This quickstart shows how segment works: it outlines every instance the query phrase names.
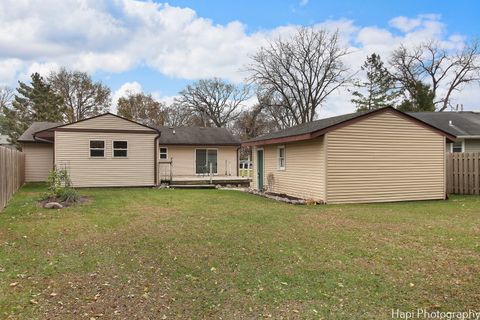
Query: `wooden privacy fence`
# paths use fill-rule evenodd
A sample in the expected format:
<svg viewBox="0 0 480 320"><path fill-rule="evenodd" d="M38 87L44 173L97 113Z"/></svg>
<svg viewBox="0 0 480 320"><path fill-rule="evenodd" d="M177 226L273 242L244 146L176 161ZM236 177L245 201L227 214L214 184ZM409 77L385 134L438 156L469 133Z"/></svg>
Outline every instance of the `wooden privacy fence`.
<svg viewBox="0 0 480 320"><path fill-rule="evenodd" d="M23 185L25 176L25 157L23 153L15 150L3 147L0 147L0 212L5 207L7 203L16 191Z"/></svg>
<svg viewBox="0 0 480 320"><path fill-rule="evenodd" d="M474 152L472 153L448 153L446 158L447 180L447 194L469 194L480 195L480 152Z"/></svg>

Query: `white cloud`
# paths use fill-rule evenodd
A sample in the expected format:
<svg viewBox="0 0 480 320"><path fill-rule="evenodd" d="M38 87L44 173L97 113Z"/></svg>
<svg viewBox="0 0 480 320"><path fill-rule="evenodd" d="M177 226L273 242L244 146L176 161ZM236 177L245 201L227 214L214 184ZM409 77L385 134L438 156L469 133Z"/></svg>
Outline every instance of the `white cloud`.
<svg viewBox="0 0 480 320"><path fill-rule="evenodd" d="M247 75L241 71L257 48L271 38L292 34L297 26L286 25L271 29L247 33L245 25L236 20L224 25L214 24L211 20L199 17L194 10L149 1L127 0L66 0L62 1L50 0L38 1L16 0L2 0L0 6L0 83L14 85L16 80L28 76L32 71L48 72L62 65L91 73L102 71L115 73L131 70L139 66L152 68L167 76L191 80L216 76L236 82L242 81ZM459 34L448 35L439 15L429 14L412 17L395 17L389 21L390 28L381 28L374 26L359 26L349 19L328 20L318 23L314 27L340 31L342 42L350 47L352 53L345 60L352 70L357 70L369 54L376 51L384 58L401 43L412 45L427 39L438 39L446 49L460 48L467 38ZM349 94L344 91L340 91L328 100L328 106L319 116L353 110ZM127 82L113 94L114 102L126 90L142 90L138 82ZM475 90L466 91L461 96L474 94ZM464 101L473 101L470 97Z"/></svg>
<svg viewBox="0 0 480 320"><path fill-rule="evenodd" d="M408 32L418 27L422 24L422 22L420 18L415 18L411 19L404 16L400 16L394 18L389 21L389 23L391 26L396 28L403 32Z"/></svg>
<svg viewBox="0 0 480 320"><path fill-rule="evenodd" d="M120 86L112 95L112 109L110 110L112 113L116 113L118 100L119 98L127 96L130 94L140 93L143 91L142 88L141 84L135 81L131 82L127 82Z"/></svg>

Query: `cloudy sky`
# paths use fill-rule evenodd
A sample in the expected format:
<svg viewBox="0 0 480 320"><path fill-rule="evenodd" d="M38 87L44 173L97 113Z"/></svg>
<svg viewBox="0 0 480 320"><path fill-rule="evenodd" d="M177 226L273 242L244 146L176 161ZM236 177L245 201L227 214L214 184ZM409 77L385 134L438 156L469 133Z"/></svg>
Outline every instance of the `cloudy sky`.
<svg viewBox="0 0 480 320"><path fill-rule="evenodd" d="M224 1L187 0L164 2L125 0L30 0L1 0L0 8L0 84L15 87L18 80L27 80L32 71L44 74L61 66L86 71L112 88L115 99L127 91L143 91L168 101L188 83L200 78L217 76L238 83L246 77L243 67L257 48L273 37L288 35L299 25L314 25L332 30L339 29L345 42L352 52L345 61L354 70L358 69L368 54L376 51L385 57L401 43L412 45L426 39L438 39L448 48L455 49L480 34L480 23L477 16L480 11L480 3L476 1L433 1L427 0L379 1L332 0L326 1L302 0ZM323 117L355 110L348 94L341 90L330 97L318 116ZM466 88L455 97L455 102L464 104L465 109L480 111L480 85Z"/></svg>

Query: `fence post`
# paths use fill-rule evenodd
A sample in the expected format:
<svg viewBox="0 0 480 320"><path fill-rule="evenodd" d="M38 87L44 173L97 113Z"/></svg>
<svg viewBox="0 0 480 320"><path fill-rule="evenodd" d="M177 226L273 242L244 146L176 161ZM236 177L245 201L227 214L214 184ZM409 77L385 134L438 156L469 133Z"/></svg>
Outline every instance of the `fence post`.
<svg viewBox="0 0 480 320"><path fill-rule="evenodd" d="M210 180L210 184L212 184L213 178L213 163L211 162L209 162L209 170Z"/></svg>

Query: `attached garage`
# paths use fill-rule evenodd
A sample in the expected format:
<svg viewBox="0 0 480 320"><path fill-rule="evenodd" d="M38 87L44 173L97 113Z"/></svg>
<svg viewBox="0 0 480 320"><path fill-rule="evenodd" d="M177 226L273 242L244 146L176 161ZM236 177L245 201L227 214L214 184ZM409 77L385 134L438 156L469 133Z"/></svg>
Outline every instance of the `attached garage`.
<svg viewBox="0 0 480 320"><path fill-rule="evenodd" d="M445 199L446 195L445 161L446 143L456 140L452 135L393 108L385 108L369 112L349 114L320 120L262 136L248 141L244 145L253 146L254 174L253 188L328 203L349 203L403 201L412 200Z"/></svg>

